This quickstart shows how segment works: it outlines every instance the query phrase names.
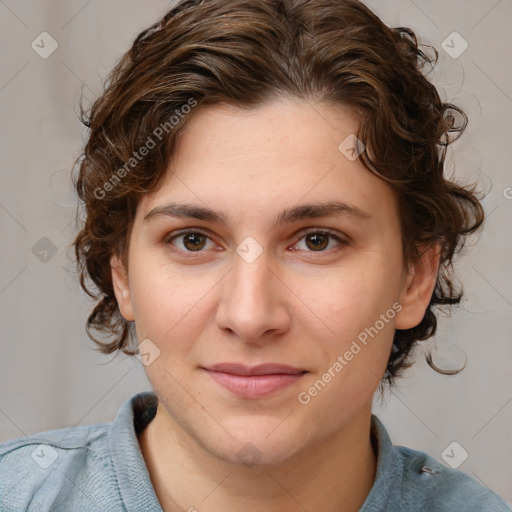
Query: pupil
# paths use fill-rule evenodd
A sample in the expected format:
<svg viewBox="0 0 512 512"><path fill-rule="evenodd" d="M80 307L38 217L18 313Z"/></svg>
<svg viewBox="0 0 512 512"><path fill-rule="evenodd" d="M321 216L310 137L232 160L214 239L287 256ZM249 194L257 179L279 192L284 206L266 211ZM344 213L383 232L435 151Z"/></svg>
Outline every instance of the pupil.
<svg viewBox="0 0 512 512"><path fill-rule="evenodd" d="M202 248L202 245L204 245L204 240L200 240L203 235L197 234L188 234L185 238L184 242L185 246L189 249L196 250ZM190 246L187 244L191 244ZM192 240L195 239L195 241Z"/></svg>
<svg viewBox="0 0 512 512"><path fill-rule="evenodd" d="M313 241L313 248L317 248L324 249L328 244L327 240L327 236L323 234L312 234L314 235L309 235L309 239ZM323 244L322 242L323 239Z"/></svg>

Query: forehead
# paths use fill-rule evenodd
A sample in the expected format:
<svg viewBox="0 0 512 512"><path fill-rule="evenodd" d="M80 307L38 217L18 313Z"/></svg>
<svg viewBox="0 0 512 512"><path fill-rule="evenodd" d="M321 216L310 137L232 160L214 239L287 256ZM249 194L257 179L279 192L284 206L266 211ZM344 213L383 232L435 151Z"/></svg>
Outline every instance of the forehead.
<svg viewBox="0 0 512 512"><path fill-rule="evenodd" d="M267 156L276 158L291 159L296 155L301 158L317 161L331 161L339 156L339 144L348 135L357 133L360 122L356 115L351 109L340 106L334 108L320 103L292 98L282 98L265 103L257 108L249 109L223 104L201 107L194 113L181 135L175 156L179 158L184 153L188 153L200 140L202 155L215 156L215 160L227 160L248 158L265 160Z"/></svg>
<svg viewBox="0 0 512 512"><path fill-rule="evenodd" d="M144 217L154 208L168 201L181 200L190 203L208 205L217 210L236 209L238 218L246 217L259 218L266 212L275 219L278 208L300 203L308 204L333 201L344 202L362 210L379 205L381 210L390 210L395 213L394 196L389 186L366 169L359 159L346 151L359 129L359 119L350 109L295 99L279 99L255 109L243 109L227 105L203 106L196 110L178 139L166 174L159 189L142 200L141 213Z"/></svg>

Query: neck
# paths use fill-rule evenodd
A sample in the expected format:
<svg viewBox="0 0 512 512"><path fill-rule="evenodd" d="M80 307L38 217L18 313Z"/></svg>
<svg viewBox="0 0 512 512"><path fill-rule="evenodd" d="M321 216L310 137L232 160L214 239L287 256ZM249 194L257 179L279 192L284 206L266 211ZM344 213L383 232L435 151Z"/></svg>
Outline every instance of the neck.
<svg viewBox="0 0 512 512"><path fill-rule="evenodd" d="M139 437L140 446L156 494L165 512L177 512L182 510L215 512L237 510L252 512L274 511L291 512L309 510L356 512L361 508L374 482L376 467L376 458L370 438L371 406L366 408L338 433L302 451L279 465L264 467L247 467L227 462L213 455L182 429L159 403L156 416Z"/></svg>

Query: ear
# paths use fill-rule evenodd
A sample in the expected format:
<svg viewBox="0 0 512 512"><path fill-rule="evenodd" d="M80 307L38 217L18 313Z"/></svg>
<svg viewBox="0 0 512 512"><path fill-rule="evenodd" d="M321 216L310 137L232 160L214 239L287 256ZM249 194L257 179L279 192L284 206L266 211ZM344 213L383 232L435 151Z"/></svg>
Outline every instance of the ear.
<svg viewBox="0 0 512 512"><path fill-rule="evenodd" d="M423 252L419 260L413 266L406 275L402 288L399 302L402 308L396 317L395 327L398 329L409 329L417 326L423 318L433 293L436 282L439 266L441 248L437 243L429 247L421 249Z"/></svg>
<svg viewBox="0 0 512 512"><path fill-rule="evenodd" d="M134 321L134 317L132 305L128 276L124 265L118 255L112 255L110 262L113 286L119 308L122 315L127 321Z"/></svg>

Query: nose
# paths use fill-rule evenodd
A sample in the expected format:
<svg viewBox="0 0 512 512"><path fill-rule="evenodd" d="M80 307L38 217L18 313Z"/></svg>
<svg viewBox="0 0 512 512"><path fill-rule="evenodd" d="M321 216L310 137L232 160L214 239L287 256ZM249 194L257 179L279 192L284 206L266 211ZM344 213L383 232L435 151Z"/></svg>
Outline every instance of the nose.
<svg viewBox="0 0 512 512"><path fill-rule="evenodd" d="M274 270L270 268L266 250L255 260L249 263L235 253L233 267L223 280L220 302L217 311L216 320L219 328L230 333L232 337L246 343L259 344L265 344L287 330L290 324L290 317L288 303L291 293Z"/></svg>

